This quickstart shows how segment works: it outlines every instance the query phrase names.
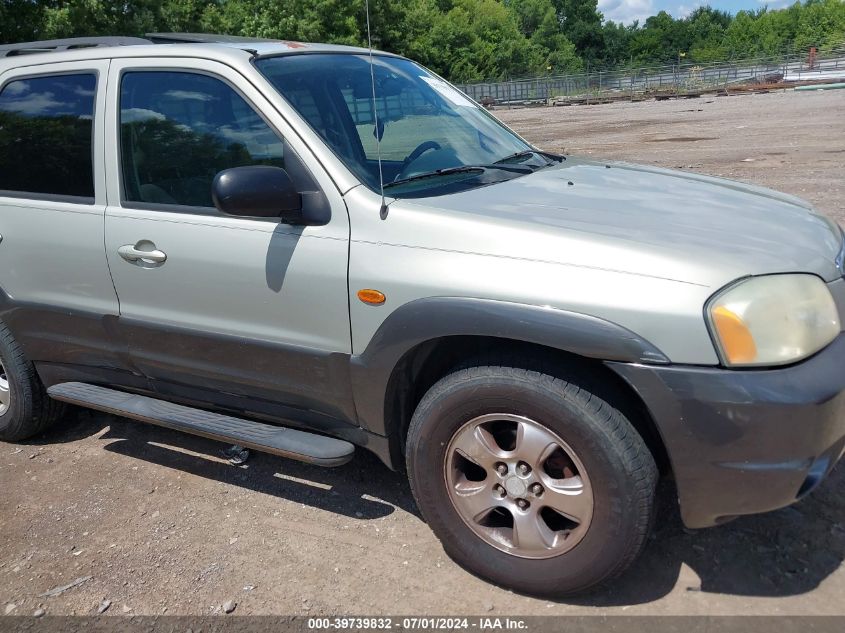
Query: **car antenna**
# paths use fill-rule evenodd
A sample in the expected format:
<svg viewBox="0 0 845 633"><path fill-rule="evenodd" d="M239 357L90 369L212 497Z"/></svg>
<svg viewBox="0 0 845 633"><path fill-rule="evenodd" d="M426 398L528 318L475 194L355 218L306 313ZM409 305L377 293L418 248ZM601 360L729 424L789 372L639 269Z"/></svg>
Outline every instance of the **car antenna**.
<svg viewBox="0 0 845 633"><path fill-rule="evenodd" d="M386 219L388 214L388 208L385 201L382 162L380 147L381 136L376 99L376 88L374 76L374 69L373 52L371 36L369 4L369 0L365 0L366 22L372 92L372 108L375 128L374 133L377 145L377 154L379 177L380 193L381 197L380 216L382 220Z"/></svg>

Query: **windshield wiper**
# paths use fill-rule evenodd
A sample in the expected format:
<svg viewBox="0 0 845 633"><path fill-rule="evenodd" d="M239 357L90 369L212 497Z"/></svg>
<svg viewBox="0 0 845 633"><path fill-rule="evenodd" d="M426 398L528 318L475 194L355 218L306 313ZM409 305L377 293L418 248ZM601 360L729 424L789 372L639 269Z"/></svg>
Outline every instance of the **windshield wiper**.
<svg viewBox="0 0 845 633"><path fill-rule="evenodd" d="M514 153L499 160L495 161L495 165L505 164L518 159L535 155L541 156L547 160L547 165L550 165L552 161L561 162L565 160L565 156L550 153L539 150L532 149L530 150L526 150Z"/></svg>
<svg viewBox="0 0 845 633"><path fill-rule="evenodd" d="M497 170L523 174L530 173L530 168L515 165L513 166L495 164L493 165L466 165L440 169L428 172L421 173L384 184L385 189L415 181L449 175L463 173L477 172L480 174L492 169Z"/></svg>

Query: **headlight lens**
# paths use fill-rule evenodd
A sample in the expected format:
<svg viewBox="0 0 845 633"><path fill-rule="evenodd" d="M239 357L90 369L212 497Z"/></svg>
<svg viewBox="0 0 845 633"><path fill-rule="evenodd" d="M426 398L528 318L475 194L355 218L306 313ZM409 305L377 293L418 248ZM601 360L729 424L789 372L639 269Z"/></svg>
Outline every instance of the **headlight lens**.
<svg viewBox="0 0 845 633"><path fill-rule="evenodd" d="M810 274L784 274L749 278L725 289L710 300L706 309L712 334L723 363L730 366L753 366L787 364L806 358L829 344L840 333L839 315L830 291L820 278Z"/></svg>

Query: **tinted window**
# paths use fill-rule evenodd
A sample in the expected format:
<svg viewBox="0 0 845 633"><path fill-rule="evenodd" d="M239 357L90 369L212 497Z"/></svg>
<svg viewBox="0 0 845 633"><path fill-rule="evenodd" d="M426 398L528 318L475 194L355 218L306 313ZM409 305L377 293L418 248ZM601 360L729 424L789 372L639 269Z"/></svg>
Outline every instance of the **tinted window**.
<svg viewBox="0 0 845 633"><path fill-rule="evenodd" d="M94 104L97 78L93 73L30 78L12 81L5 85L0 93L0 190L41 194L82 197L92 199L94 195L92 160L92 141Z"/></svg>
<svg viewBox="0 0 845 633"><path fill-rule="evenodd" d="M233 167L251 165L267 165L284 167L282 142L272 129L234 89L219 79L193 72L128 72L121 82L121 145L124 199L130 202L169 204L204 207L212 207L211 185L217 172Z"/></svg>

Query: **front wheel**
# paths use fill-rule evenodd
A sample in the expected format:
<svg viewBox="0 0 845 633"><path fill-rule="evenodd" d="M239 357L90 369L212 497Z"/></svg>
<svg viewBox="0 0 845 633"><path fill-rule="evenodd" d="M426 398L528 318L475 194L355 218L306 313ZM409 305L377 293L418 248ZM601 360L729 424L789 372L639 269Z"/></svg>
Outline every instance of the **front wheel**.
<svg viewBox="0 0 845 633"><path fill-rule="evenodd" d="M423 397L411 421L406 444L406 458L411 486L420 510L450 556L467 569L502 586L536 595L558 596L582 591L617 576L631 564L642 548L650 527L658 468L640 435L621 412L585 388L539 372L510 367L486 366L460 370L443 378Z"/></svg>

